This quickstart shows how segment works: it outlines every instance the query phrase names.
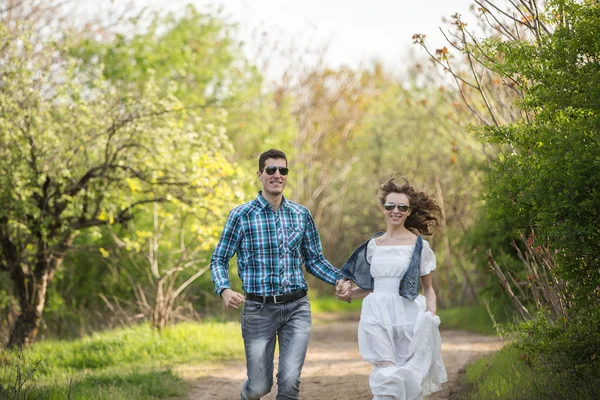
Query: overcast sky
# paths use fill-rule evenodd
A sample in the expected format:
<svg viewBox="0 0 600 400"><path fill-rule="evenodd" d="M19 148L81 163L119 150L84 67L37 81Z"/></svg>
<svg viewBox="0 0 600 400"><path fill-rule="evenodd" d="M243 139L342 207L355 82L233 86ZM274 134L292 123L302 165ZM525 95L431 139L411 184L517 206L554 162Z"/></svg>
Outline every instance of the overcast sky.
<svg viewBox="0 0 600 400"><path fill-rule="evenodd" d="M409 50L420 52L416 45L412 44L411 36L416 33L426 34L428 43L434 48L443 46L446 42L438 28L443 25L442 19L458 12L466 21L473 20L472 13L468 10L473 2L469 0L419 0L413 1L391 0L188 0L134 0L137 5L165 11L181 9L190 2L202 11L208 6L223 5L224 14L230 16L230 22L239 23L239 39L247 42L250 49L254 46L252 32L262 30L284 43L294 41L303 46L309 45L314 48L327 44L326 61L332 67L343 65L355 66L376 59L382 61L388 66L401 65Z"/></svg>
<svg viewBox="0 0 600 400"><path fill-rule="evenodd" d="M377 59L390 63L397 63L405 55L409 48L414 48L411 38L414 33L424 33L433 45L443 45L444 39L438 28L442 25L442 18L458 12L466 18L470 17L469 7L472 1L468 0L420 0L412 1L390 0L222 0L225 10L231 12L233 18L239 20L241 30L249 31L258 26L263 27L269 32L279 33L285 38L296 38L309 37L329 44L326 60L334 66L345 64L354 66L365 60ZM195 4L203 4L198 0Z"/></svg>

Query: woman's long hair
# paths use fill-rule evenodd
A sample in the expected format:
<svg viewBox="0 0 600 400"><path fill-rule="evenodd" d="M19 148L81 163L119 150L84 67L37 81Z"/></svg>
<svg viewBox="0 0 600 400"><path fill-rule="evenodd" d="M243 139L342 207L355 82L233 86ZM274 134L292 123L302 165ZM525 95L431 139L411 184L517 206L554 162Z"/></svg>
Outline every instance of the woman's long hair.
<svg viewBox="0 0 600 400"><path fill-rule="evenodd" d="M394 178L391 178L386 182L380 186L380 192L379 199L382 206L385 202L387 197L390 193L400 193L404 194L408 197L410 204L411 214L406 218L404 226L414 233L419 233L422 235L431 235L436 227L440 227L443 217L443 212L435 200L422 191L418 191L410 185L407 179L402 177L404 184L400 186L394 183Z"/></svg>

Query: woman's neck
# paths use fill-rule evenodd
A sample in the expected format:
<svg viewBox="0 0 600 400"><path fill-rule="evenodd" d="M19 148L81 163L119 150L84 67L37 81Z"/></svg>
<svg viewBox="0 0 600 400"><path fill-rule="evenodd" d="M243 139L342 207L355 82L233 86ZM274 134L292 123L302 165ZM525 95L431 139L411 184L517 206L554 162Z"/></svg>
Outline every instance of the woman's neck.
<svg viewBox="0 0 600 400"><path fill-rule="evenodd" d="M386 231L385 236L389 239L401 239L405 238L412 237L415 235L403 226L395 227L389 227L388 225L388 230Z"/></svg>

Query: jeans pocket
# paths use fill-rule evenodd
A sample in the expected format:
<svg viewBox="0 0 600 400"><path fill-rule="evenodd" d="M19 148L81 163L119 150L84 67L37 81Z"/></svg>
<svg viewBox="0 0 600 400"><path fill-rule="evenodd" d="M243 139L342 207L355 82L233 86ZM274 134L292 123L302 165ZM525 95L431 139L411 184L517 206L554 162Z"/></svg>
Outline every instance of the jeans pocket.
<svg viewBox="0 0 600 400"><path fill-rule="evenodd" d="M244 303L243 311L243 315L255 315L259 313L263 310L264 306L264 303L248 300L247 299Z"/></svg>

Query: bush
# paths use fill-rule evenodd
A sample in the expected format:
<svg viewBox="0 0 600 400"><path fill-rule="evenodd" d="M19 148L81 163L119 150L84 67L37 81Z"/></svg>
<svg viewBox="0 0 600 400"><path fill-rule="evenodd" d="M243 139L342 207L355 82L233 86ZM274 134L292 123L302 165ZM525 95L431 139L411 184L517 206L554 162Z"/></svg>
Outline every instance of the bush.
<svg viewBox="0 0 600 400"><path fill-rule="evenodd" d="M588 310L570 318L563 324L553 324L544 313L539 313L535 319L517 326L508 327L510 331L515 332L518 336L514 344L503 349L492 356L483 358L467 368L466 378L468 396L463 397L471 399L556 400L565 399L590 400L600 398L600 366L598 360L600 353L600 333L598 321L598 310Z"/></svg>

